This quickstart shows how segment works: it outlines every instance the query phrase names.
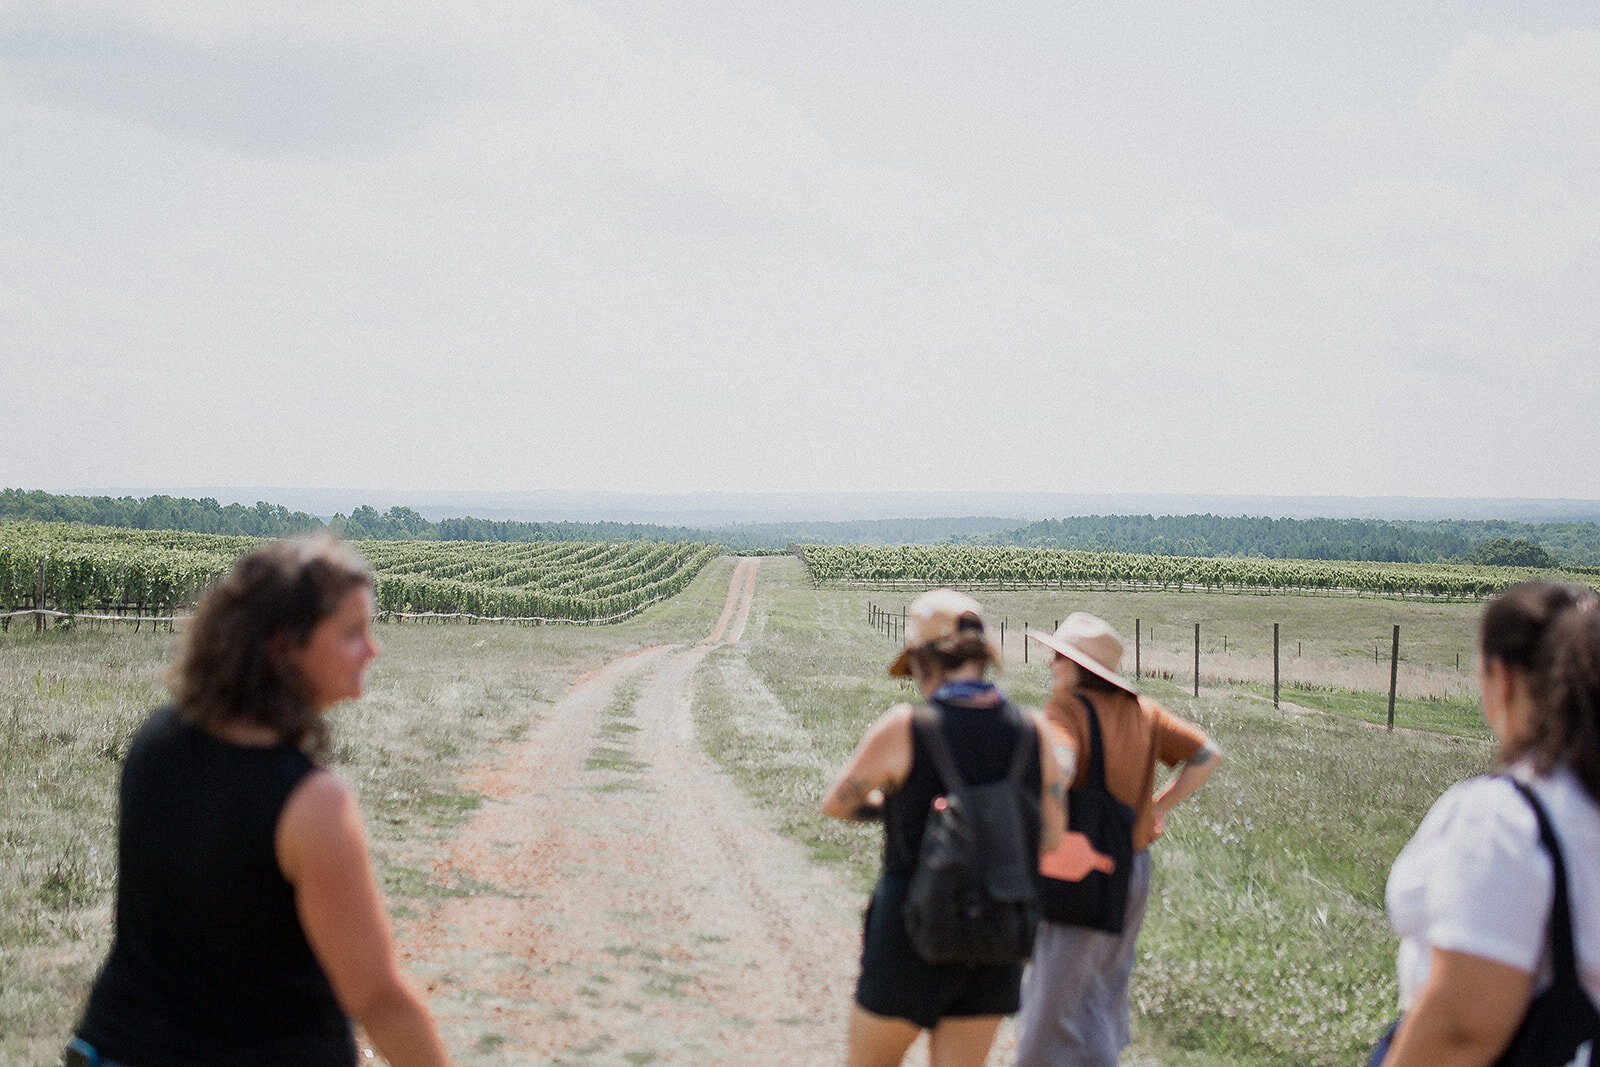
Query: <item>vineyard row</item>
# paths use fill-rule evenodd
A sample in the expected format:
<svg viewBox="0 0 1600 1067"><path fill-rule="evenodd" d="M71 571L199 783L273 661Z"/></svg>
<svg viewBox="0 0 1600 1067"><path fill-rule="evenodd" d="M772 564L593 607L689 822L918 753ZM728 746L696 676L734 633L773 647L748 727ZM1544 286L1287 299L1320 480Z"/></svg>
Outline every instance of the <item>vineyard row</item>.
<svg viewBox="0 0 1600 1067"><path fill-rule="evenodd" d="M368 542L357 546L374 571L376 608L386 614L457 615L508 621L575 622L615 621L682 590L719 549L700 542L550 543L498 547L475 542ZM261 542L256 539L216 535L160 533L37 523L0 523L0 613L49 608L68 614L167 615L191 605L246 552Z"/></svg>
<svg viewBox="0 0 1600 1067"><path fill-rule="evenodd" d="M806 565L814 584L907 588L949 586L971 589L1013 587L1131 588L1152 590L1238 592L1309 592L1459 599L1482 599L1531 576L1588 582L1592 576L1528 569L1456 565L1182 557L997 546L859 546L803 545L793 549Z"/></svg>

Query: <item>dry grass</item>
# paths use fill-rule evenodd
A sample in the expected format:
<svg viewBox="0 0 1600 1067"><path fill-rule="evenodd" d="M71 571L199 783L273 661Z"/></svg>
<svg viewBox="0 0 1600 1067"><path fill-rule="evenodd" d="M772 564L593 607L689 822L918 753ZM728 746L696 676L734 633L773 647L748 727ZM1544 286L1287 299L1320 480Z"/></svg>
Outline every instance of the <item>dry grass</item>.
<svg viewBox="0 0 1600 1067"><path fill-rule="evenodd" d="M83 994L104 953L115 873L114 809L118 765L129 739L162 693L160 678L174 641L166 634L52 631L41 635L21 629L0 637L0 691L7 694L0 739L0 1062L21 1064L53 1062L80 1010Z"/></svg>

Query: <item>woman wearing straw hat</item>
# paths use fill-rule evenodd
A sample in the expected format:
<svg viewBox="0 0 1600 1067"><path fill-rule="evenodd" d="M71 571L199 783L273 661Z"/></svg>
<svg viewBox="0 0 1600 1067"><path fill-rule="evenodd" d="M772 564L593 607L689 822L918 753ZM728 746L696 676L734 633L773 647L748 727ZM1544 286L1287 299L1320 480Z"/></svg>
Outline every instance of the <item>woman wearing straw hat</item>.
<svg viewBox="0 0 1600 1067"><path fill-rule="evenodd" d="M929 1031L930 1063L936 1067L976 1067L984 1062L1002 1018L1018 1009L1022 964L971 966L958 963L929 964L916 953L901 915L930 807L944 791L927 730L939 729L965 782L974 786L1006 779L1019 745L1033 745L1036 719L1017 711L985 676L989 665L999 666L998 651L986 636L980 606L969 596L943 588L922 594L910 605L905 646L889 669L891 675L911 678L934 715L932 723L917 720L910 703L894 705L872 726L823 803L825 815L853 821L883 820L886 829L883 872L871 898L864 925L862 967L850 1024L848 1062L853 1067L891 1067L899 1062L922 1030ZM1032 868L1039 848L1051 849L1060 837L1064 788L1050 745L1041 744L1022 777L1028 796L1038 796L1039 807L1024 813L1026 841L1016 843Z"/></svg>
<svg viewBox="0 0 1600 1067"><path fill-rule="evenodd" d="M1084 786L1089 772L1089 706L1094 708L1102 739L1106 789L1134 811L1133 854L1125 918L1121 934L1041 920L1023 991L1017 1063L1019 1067L1113 1065L1129 1039L1127 992L1150 885L1149 845L1161 832L1168 812L1208 780L1221 756L1203 732L1138 693L1119 673L1124 643L1107 623L1092 614L1071 613L1053 634L1026 633L1053 650L1051 696L1045 707L1046 729L1074 786ZM1154 795L1155 763L1182 767L1160 795ZM1068 833L1061 852L1087 852L1087 840L1080 834Z"/></svg>

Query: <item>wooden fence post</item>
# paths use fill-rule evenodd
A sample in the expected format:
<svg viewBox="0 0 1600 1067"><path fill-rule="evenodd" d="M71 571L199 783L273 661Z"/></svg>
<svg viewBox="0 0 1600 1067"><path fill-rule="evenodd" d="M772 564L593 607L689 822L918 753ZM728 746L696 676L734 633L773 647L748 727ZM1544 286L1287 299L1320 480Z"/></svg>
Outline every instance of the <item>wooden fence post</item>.
<svg viewBox="0 0 1600 1067"><path fill-rule="evenodd" d="M1196 621L1194 629L1194 687L1193 691L1195 698L1199 695L1200 666L1200 623Z"/></svg>
<svg viewBox="0 0 1600 1067"><path fill-rule="evenodd" d="M1135 682L1141 677L1141 619L1136 618L1135 623Z"/></svg>
<svg viewBox="0 0 1600 1067"><path fill-rule="evenodd" d="M1273 626L1273 665L1274 671L1273 694L1273 703L1275 708L1279 707L1280 676L1279 637L1279 630L1280 624L1275 622Z"/></svg>
<svg viewBox="0 0 1600 1067"><path fill-rule="evenodd" d="M1393 637L1391 663L1391 674L1388 705L1388 718L1387 729L1392 732L1394 725L1400 633L1400 624L1395 624L1393 628Z"/></svg>

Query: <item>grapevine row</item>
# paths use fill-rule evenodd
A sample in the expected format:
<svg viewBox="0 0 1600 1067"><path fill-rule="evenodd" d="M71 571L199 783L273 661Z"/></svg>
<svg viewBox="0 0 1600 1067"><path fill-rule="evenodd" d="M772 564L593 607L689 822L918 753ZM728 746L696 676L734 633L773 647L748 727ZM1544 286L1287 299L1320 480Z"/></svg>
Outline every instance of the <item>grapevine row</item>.
<svg viewBox="0 0 1600 1067"><path fill-rule="evenodd" d="M1468 599L1492 596L1517 581L1536 576L1551 577L1550 571L1456 565L1183 557L995 546L860 546L802 545L794 549L807 566L814 584L843 584L981 587L1127 587L1164 590L1232 591L1298 591Z"/></svg>
<svg viewBox="0 0 1600 1067"><path fill-rule="evenodd" d="M354 545L373 569L378 610L387 613L454 614L580 622L616 619L682 590L719 549L700 542L551 542L501 545L478 542L364 542ZM0 613L46 606L71 614L94 613L170 614L188 607L244 553L262 542L246 537L127 530L52 523L0 522Z"/></svg>

